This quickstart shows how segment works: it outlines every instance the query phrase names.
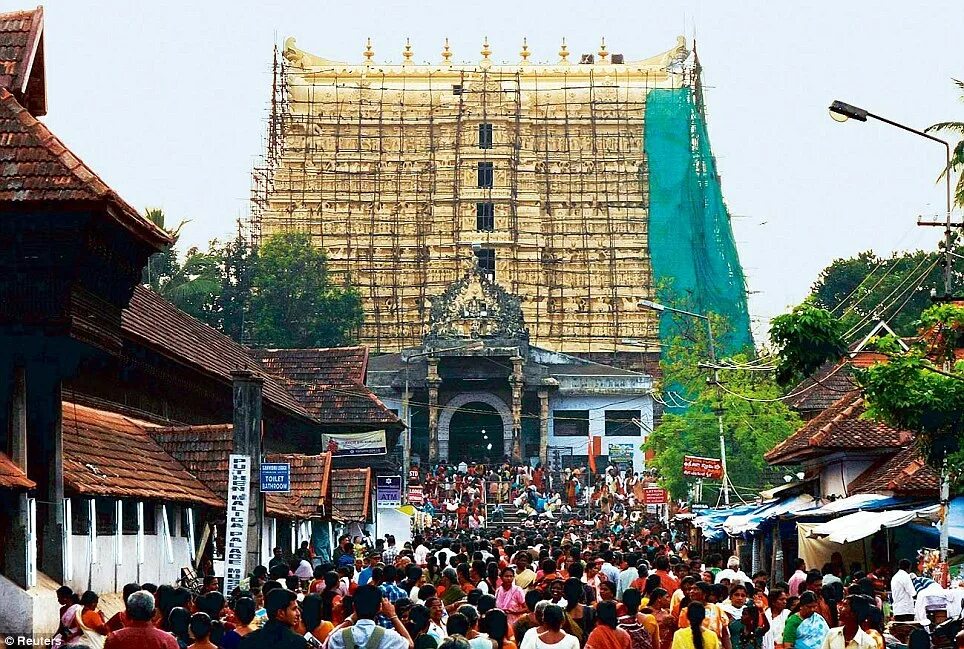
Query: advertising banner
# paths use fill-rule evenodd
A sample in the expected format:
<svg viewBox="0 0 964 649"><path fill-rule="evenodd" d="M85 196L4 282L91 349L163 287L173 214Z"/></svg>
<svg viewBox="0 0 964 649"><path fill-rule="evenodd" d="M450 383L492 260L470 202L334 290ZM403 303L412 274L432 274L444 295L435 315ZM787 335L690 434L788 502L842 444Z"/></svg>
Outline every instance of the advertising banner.
<svg viewBox="0 0 964 649"><path fill-rule="evenodd" d="M644 491L644 504L649 505L657 505L666 504L668 501L668 494L665 489L648 487Z"/></svg>
<svg viewBox="0 0 964 649"><path fill-rule="evenodd" d="M402 485L401 476L378 476L376 482L376 505L379 507L397 507L401 506L401 489Z"/></svg>
<svg viewBox="0 0 964 649"><path fill-rule="evenodd" d="M407 499L409 504L415 506L420 506L424 503L422 485L409 485Z"/></svg>
<svg viewBox="0 0 964 649"><path fill-rule="evenodd" d="M621 468L632 468L633 462L634 448L634 444L610 444L609 447L608 461L610 466L615 465Z"/></svg>
<svg viewBox="0 0 964 649"><path fill-rule="evenodd" d="M228 598L246 575L246 564L248 519L250 496L250 460L249 456L230 454L229 465L227 506L223 592Z"/></svg>
<svg viewBox="0 0 964 649"><path fill-rule="evenodd" d="M684 476L688 476L713 479L715 480L722 479L723 473L722 463L720 459L694 456L684 456L683 467L682 472Z"/></svg>
<svg viewBox="0 0 964 649"><path fill-rule="evenodd" d="M387 453L386 434L383 430L360 433L330 433L322 434L322 443L324 448L335 456L364 456L383 455Z"/></svg>

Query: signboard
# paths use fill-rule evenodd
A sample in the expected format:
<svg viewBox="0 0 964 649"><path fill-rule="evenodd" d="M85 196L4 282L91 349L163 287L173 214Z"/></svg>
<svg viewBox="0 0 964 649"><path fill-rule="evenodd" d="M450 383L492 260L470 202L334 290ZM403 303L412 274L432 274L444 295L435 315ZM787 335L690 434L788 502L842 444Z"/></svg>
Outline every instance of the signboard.
<svg viewBox="0 0 964 649"><path fill-rule="evenodd" d="M387 453L386 434L384 430L359 433L339 433L322 434L322 446L335 457L346 456L362 456L383 455Z"/></svg>
<svg viewBox="0 0 964 649"><path fill-rule="evenodd" d="M421 506L424 502L422 486L418 485L410 484L408 488L407 500L409 504L416 506Z"/></svg>
<svg viewBox="0 0 964 649"><path fill-rule="evenodd" d="M376 505L379 507L397 507L401 506L401 476L378 476L376 482Z"/></svg>
<svg viewBox="0 0 964 649"><path fill-rule="evenodd" d="M633 464L634 448L634 444L609 444L608 461L610 465L617 465L624 468L628 467L631 468Z"/></svg>
<svg viewBox="0 0 964 649"><path fill-rule="evenodd" d="M723 469L721 459L692 456L684 456L682 472L684 476L688 476L718 480L723 478Z"/></svg>
<svg viewBox="0 0 964 649"><path fill-rule="evenodd" d="M665 489L648 487L644 489L644 495L643 502L647 505L657 505L666 504L668 501L668 494Z"/></svg>
<svg viewBox="0 0 964 649"><path fill-rule="evenodd" d="M409 470L408 477L409 482L419 482L420 476L418 467L413 467Z"/></svg>
<svg viewBox="0 0 964 649"><path fill-rule="evenodd" d="M227 505L223 591L226 598L232 593L246 575L246 565L248 520L250 497L250 460L249 456L230 454L229 459L228 492Z"/></svg>
<svg viewBox="0 0 964 649"><path fill-rule="evenodd" d="M260 491L263 493L285 493L290 492L290 464L286 463L262 463L260 471Z"/></svg>

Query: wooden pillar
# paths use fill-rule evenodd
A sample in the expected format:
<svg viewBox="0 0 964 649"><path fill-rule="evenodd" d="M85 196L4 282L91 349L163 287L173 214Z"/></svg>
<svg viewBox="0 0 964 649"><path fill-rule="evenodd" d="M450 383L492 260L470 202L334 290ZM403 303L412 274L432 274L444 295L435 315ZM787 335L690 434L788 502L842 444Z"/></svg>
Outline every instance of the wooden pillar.
<svg viewBox="0 0 964 649"><path fill-rule="evenodd" d="M426 381L428 385L429 408L428 413L429 457L430 462L437 462L441 459L448 459L446 454L446 458L439 458L438 417L438 390L441 380L438 374L438 358L434 357L428 357Z"/></svg>
<svg viewBox="0 0 964 649"><path fill-rule="evenodd" d="M262 451L262 401L263 379L246 370L239 370L231 373L233 385L233 453L250 457L249 505L247 543L245 570L249 571L261 563L261 551L264 523L264 510L260 490L260 466Z"/></svg>
<svg viewBox="0 0 964 649"><path fill-rule="evenodd" d="M538 394L540 407L539 412L539 458L543 466L548 466L549 411L549 393L547 389L539 389Z"/></svg>
<svg viewBox="0 0 964 649"><path fill-rule="evenodd" d="M3 366L5 380L4 384L10 386L10 393L3 395L2 402L5 416L0 419L4 442L0 449L8 452L11 459L20 469L27 473L26 379L23 364ZM26 491L11 492L8 503L10 509L6 517L8 529L0 531L0 536L7 539L5 562L5 576L24 588L29 587L27 554L29 516Z"/></svg>
<svg viewBox="0 0 964 649"><path fill-rule="evenodd" d="M511 408L512 414L512 440L510 453L513 461L517 463L521 462L522 457L521 440L521 423L522 395L524 383L523 370L523 357L516 356L511 359L513 367L512 373L509 379L511 388L512 398Z"/></svg>
<svg viewBox="0 0 964 649"><path fill-rule="evenodd" d="M46 361L42 359L27 367L25 375L26 399L26 458L29 477L36 482L37 524L40 540L38 555L38 568L55 582L63 583L65 575L65 538L64 503L61 369L54 360Z"/></svg>

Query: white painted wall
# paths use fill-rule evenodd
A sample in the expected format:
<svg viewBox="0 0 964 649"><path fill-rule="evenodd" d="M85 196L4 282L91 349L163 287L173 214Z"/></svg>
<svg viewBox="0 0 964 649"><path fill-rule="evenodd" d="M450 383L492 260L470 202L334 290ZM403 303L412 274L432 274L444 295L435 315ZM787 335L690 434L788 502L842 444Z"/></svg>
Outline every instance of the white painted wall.
<svg viewBox="0 0 964 649"><path fill-rule="evenodd" d="M59 584L42 574L38 574L37 585L27 590L22 589L18 585L0 575L0 636L13 635L35 635L49 638L56 632L59 622L59 604L56 597L56 590Z"/></svg>
<svg viewBox="0 0 964 649"><path fill-rule="evenodd" d="M554 410L589 410L589 432L594 437L601 437L602 453L608 456L610 444L633 444L633 467L635 471L641 471L645 469L644 452L639 449L645 440L645 436L616 436L606 437L605 432L605 410L639 410L645 431L651 430L653 423L653 401L650 395L629 396L613 395L565 395L551 392L549 402L550 413L549 426L549 446L571 447L573 455L587 455L589 441L586 437L554 436L553 414Z"/></svg>
<svg viewBox="0 0 964 649"><path fill-rule="evenodd" d="M820 494L824 497L830 496L845 497L850 495L847 489L848 485L871 466L874 460L870 458L846 458L840 457L822 465L820 469Z"/></svg>

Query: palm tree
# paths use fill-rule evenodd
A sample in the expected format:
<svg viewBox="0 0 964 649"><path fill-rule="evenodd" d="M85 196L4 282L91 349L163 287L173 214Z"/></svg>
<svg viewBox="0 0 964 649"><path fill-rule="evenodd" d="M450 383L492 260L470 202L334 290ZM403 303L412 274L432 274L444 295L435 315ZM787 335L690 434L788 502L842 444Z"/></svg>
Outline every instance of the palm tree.
<svg viewBox="0 0 964 649"><path fill-rule="evenodd" d="M947 174L958 173L958 179L955 190L954 203L960 207L964 207L964 173L960 173L964 170L964 137L958 143L952 147L951 157L947 166L940 175L939 180L943 180ZM949 132L964 135L964 122L958 121L938 122L924 130L928 132ZM964 81L953 79L958 88L962 91L962 101L964 101Z"/></svg>
<svg viewBox="0 0 964 649"><path fill-rule="evenodd" d="M173 243L161 251L150 256L147 263L142 272L142 284L146 285L159 294L163 294L163 286L179 272L179 265L174 247L178 239L182 228L189 221L183 220L172 230L165 228L165 216L162 210L157 208L147 208L144 213L146 218L171 236Z"/></svg>

